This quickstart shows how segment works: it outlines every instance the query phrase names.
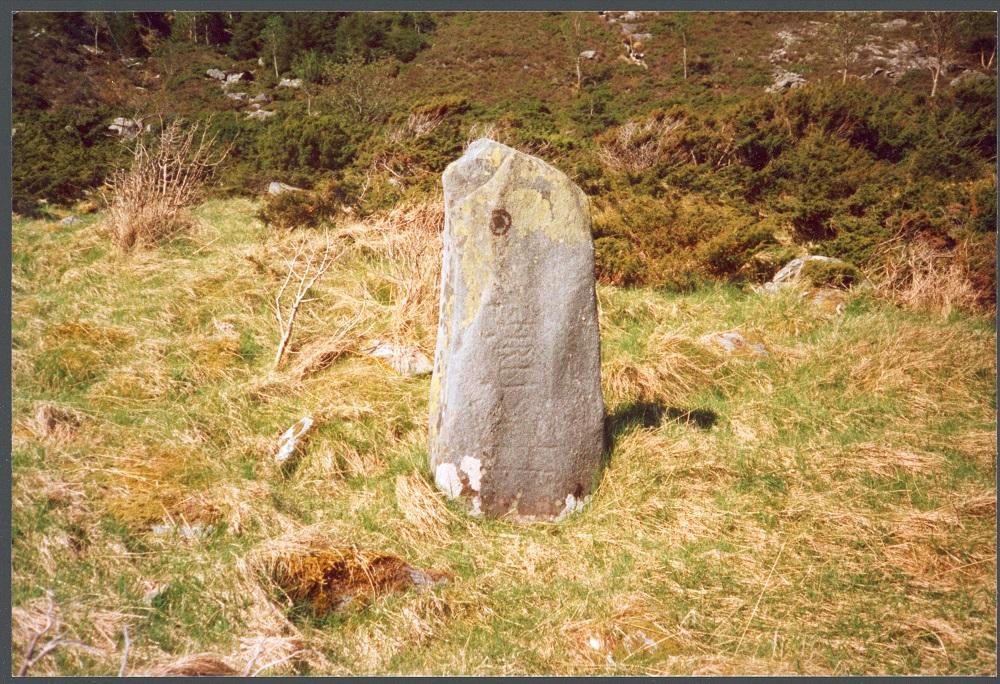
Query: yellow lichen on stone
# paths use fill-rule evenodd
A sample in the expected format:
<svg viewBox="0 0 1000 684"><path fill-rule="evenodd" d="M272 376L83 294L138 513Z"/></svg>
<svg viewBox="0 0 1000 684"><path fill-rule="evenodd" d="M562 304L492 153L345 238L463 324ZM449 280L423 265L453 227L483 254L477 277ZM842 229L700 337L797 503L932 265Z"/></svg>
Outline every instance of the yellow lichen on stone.
<svg viewBox="0 0 1000 684"><path fill-rule="evenodd" d="M511 215L512 230L506 239L526 238L533 232L540 232L554 242L579 243L591 241L589 229L581 229L578 218L581 202L586 216L586 198L565 174L539 160L521 154L511 148L496 145L485 155L478 157L494 167L494 171L483 185L451 204L449 214L452 236L462 244L461 266L458 276L462 281L460 291L464 291L460 323L463 329L474 321L480 310L483 293L492 275L495 252L490 226L492 212L497 209L504 209ZM516 178L537 178L542 187L519 187ZM487 198L503 198L503 206L486 206Z"/></svg>

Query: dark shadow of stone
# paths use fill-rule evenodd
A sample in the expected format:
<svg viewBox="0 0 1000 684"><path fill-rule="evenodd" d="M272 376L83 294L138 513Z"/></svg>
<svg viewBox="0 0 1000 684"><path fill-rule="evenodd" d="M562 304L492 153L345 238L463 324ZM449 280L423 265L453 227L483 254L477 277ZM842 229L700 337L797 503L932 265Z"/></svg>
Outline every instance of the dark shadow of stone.
<svg viewBox="0 0 1000 684"><path fill-rule="evenodd" d="M659 426L668 409L660 403L650 402L636 402L625 405L606 419L607 425L606 432L608 441L613 443L618 436L629 429L637 426L646 428Z"/></svg>
<svg viewBox="0 0 1000 684"><path fill-rule="evenodd" d="M622 434L635 427L649 428L659 426L664 419L681 422L705 430L710 429L718 420L718 413L708 409L683 409L675 407L667 407L657 402L634 402L625 405L615 412L606 416L605 423L604 450L602 465L607 465L617 440Z"/></svg>
<svg viewBox="0 0 1000 684"><path fill-rule="evenodd" d="M666 411L666 407L660 403L650 402L635 402L621 406L616 412L605 416L604 447L602 462L602 468L608 465L617 439L623 433L634 427L656 427L661 423Z"/></svg>
<svg viewBox="0 0 1000 684"><path fill-rule="evenodd" d="M666 409L665 413L670 420L682 422L693 425L701 429L706 430L710 429L717 421L719 416L716 412L708 409L692 409L688 410L672 407Z"/></svg>

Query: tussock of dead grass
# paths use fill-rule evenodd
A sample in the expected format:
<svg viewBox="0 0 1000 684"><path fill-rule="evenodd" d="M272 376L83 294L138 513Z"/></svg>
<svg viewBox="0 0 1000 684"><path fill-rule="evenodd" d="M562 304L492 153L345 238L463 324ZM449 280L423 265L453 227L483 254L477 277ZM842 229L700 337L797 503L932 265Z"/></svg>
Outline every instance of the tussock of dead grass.
<svg viewBox="0 0 1000 684"><path fill-rule="evenodd" d="M30 429L38 436L43 438L64 439L71 439L75 434L82 420L81 414L70 408L46 402L40 402L37 406L34 414L29 423Z"/></svg>
<svg viewBox="0 0 1000 684"><path fill-rule="evenodd" d="M446 576L442 573L420 571L394 555L360 549L353 546L336 546L312 529L306 529L269 542L254 552L251 563L266 580L272 582L293 604L306 605L316 615L321 615L355 602L362 603L385 594L416 586L431 586Z"/></svg>
<svg viewBox="0 0 1000 684"><path fill-rule="evenodd" d="M941 467L945 459L937 454L899 449L884 444L862 443L847 448L842 455L844 459L843 466L849 466L869 472L880 477L894 477L901 473L914 474L929 473Z"/></svg>
<svg viewBox="0 0 1000 684"><path fill-rule="evenodd" d="M954 311L976 312L986 308L979 290L971 281L966 254L967 248L963 245L954 250L938 249L924 241L902 240L897 239L882 246L880 257L875 260L880 266L869 275L879 296L893 303L908 308L929 311L946 318Z"/></svg>
<svg viewBox="0 0 1000 684"><path fill-rule="evenodd" d="M686 407L691 396L717 378L714 373L722 364L720 357L691 340L663 331L656 331L648 341L646 359L636 359L617 357L602 365L602 382L606 400L611 407L630 401L641 401L657 403L673 407Z"/></svg>
<svg viewBox="0 0 1000 684"><path fill-rule="evenodd" d="M688 160L688 155L680 145L683 136L684 120L668 116L655 116L642 121L630 121L614 130L610 135L606 135L599 152L599 160L609 169L617 172L640 173L655 164L670 163L677 163Z"/></svg>
<svg viewBox="0 0 1000 684"><path fill-rule="evenodd" d="M198 523L210 524L220 519L219 507L185 483L202 472L203 466L195 452L183 447L170 448L155 446L137 445L117 453L104 455L104 466L92 475L101 488L101 498L104 509L125 524L142 530L157 522Z"/></svg>
<svg viewBox="0 0 1000 684"><path fill-rule="evenodd" d="M976 532L969 530L963 535L970 543L960 545L955 542L966 525L962 517L954 508L915 512L905 509L896 513L891 520L891 541L884 546L887 569L903 571L911 585L936 591L952 591L964 586L987 586L995 582L996 561L995 530L982 530L978 524ZM973 505L981 504L977 498ZM959 503L955 508L962 510Z"/></svg>
<svg viewBox="0 0 1000 684"><path fill-rule="evenodd" d="M439 494L432 489L425 479L418 474L414 474L397 476L395 483L396 504L408 524L400 530L408 542L415 544L427 541L431 541L438 544L446 544L452 541L448 528L453 516L443 503Z"/></svg>
<svg viewBox="0 0 1000 684"><path fill-rule="evenodd" d="M207 676L230 676L239 675L240 672L227 663L221 656L211 653L198 653L163 662L143 672L140 676L179 676L184 677Z"/></svg>
<svg viewBox="0 0 1000 684"><path fill-rule="evenodd" d="M443 226L444 220L443 199L439 196L428 200L400 205L359 225L353 226L340 235L349 235L358 250L378 258L384 269L382 276L389 289L390 307L388 337L394 344L415 344L426 353L432 352L437 321Z"/></svg>

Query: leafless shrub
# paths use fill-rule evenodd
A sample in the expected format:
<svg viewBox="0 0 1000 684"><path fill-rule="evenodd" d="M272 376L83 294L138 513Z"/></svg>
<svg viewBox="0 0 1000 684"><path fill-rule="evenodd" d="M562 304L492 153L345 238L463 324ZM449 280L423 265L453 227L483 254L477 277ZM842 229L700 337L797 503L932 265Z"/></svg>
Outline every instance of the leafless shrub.
<svg viewBox="0 0 1000 684"><path fill-rule="evenodd" d="M466 138L466 147L476 140L483 138L488 138L500 143L507 144L507 126L500 122L493 121L485 123L477 122L473 123L468 132Z"/></svg>
<svg viewBox="0 0 1000 684"><path fill-rule="evenodd" d="M446 112L436 111L415 111L410 113L406 121L397 127L390 130L386 133L386 140L394 145L410 138L417 138L427 135L435 130L446 118Z"/></svg>
<svg viewBox="0 0 1000 684"><path fill-rule="evenodd" d="M292 334L295 318L302 303L312 300L304 298L309 290L337 259L342 252L334 252L332 243L327 238L321 248L314 248L310 251L306 251L306 243L302 243L291 260L287 263L287 274L275 297L274 310L279 329L280 341L274 359L274 367L278 368ZM295 282L295 292L288 307L282 311L282 300L289 285Z"/></svg>
<svg viewBox="0 0 1000 684"><path fill-rule="evenodd" d="M31 636L17 672L17 676L25 676L30 668L61 646L68 646L84 650L93 653L100 654L99 650L77 640L65 638L65 633L62 627L58 607L55 602L51 590L47 590L45 595L47 603L44 623L31 630ZM25 631L26 623L31 622L35 616L23 609L13 608L12 617L15 624L14 633ZM40 643L41 639L51 634L44 644ZM23 625L16 625L19 621Z"/></svg>
<svg viewBox="0 0 1000 684"><path fill-rule="evenodd" d="M631 121L616 129L611 136L603 142L598 153L600 159L605 166L615 172L640 173L658 163L680 163L689 158L689 153L685 152L681 145L681 136L684 126L684 120L664 115L664 117L651 117L643 122Z"/></svg>
<svg viewBox="0 0 1000 684"><path fill-rule="evenodd" d="M325 77L334 87L336 105L343 113L367 123L383 120L390 111L393 99L393 82L395 67L391 60L383 60L367 64L360 58L355 58L343 63L331 63L326 66Z"/></svg>
<svg viewBox="0 0 1000 684"><path fill-rule="evenodd" d="M195 200L204 184L227 155L230 147L216 155L215 150L216 137L208 137L206 128L197 124L186 128L180 120L175 120L161 130L158 140L152 146L141 136L136 139L131 166L127 169L120 169L111 175L101 195L109 209L113 243L120 249L125 250L162 239L177 229L180 211Z"/></svg>
<svg viewBox="0 0 1000 684"><path fill-rule="evenodd" d="M946 317L954 310L975 311L981 308L979 304L979 295L969 275L962 248L951 251L936 248L922 241L905 241L897 239L883 245L881 257L875 260L880 265L869 276L879 296L903 307L930 310Z"/></svg>

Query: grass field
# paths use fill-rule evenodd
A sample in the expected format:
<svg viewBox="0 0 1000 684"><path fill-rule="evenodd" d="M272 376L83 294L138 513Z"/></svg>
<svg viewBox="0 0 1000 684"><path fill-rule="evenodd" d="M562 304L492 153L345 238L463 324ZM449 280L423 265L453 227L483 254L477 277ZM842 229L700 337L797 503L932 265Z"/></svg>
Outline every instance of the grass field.
<svg viewBox="0 0 1000 684"><path fill-rule="evenodd" d="M13 227L13 656L15 673L59 633L66 639L30 664L29 674L201 673L606 674L996 674L996 331L993 317L902 310L865 291L849 294L843 313L813 305L795 289L770 296L723 286L687 294L599 286L604 388L612 440L609 462L588 508L560 524L521 525L466 517L438 495L427 473L426 418L429 378L407 378L358 352L369 338L391 336L433 350L438 253L419 208L383 223L339 228L328 236L344 250L300 312L286 363L271 369L279 334L270 307L295 248L324 240L321 231L274 234L254 219L254 202L228 199L199 205L188 229L168 244L122 256L111 249L101 213L75 224L18 219ZM380 592L327 613L281 589L274 567L305 577L301 559L326 546L384 553L449 579L432 587ZM317 422L297 459L284 468L272 464L278 436L306 413ZM767 356L729 355L698 342L704 334L735 329L766 346Z"/></svg>

